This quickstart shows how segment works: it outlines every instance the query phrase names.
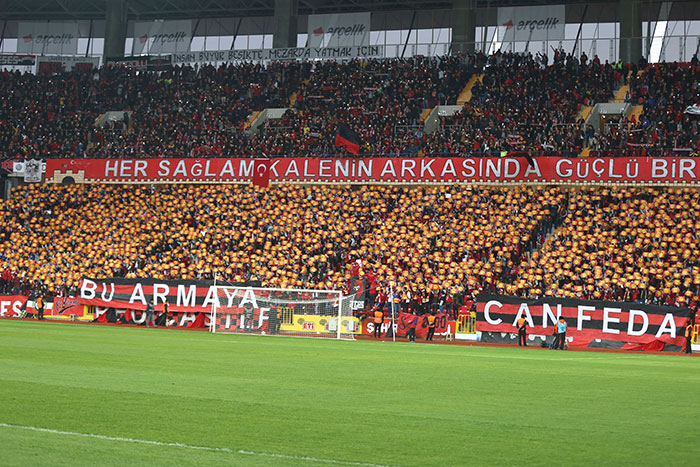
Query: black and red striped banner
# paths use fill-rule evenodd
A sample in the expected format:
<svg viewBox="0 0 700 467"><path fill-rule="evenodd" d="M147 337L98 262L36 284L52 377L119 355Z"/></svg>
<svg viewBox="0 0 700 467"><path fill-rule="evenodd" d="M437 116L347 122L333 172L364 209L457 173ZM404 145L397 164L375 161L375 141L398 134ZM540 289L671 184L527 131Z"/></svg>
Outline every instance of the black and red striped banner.
<svg viewBox="0 0 700 467"><path fill-rule="evenodd" d="M166 299L172 312L210 312L217 298L217 292L212 281L183 280L171 281L152 279L124 279L120 278L98 279L85 278L80 282L78 301L82 304L91 306L140 311L145 310L148 303L155 299L156 305L156 312L162 310L162 305ZM259 281L254 281L243 283L234 283L218 281L216 286L249 287L260 287Z"/></svg>
<svg viewBox="0 0 700 467"><path fill-rule="evenodd" d="M692 312L686 308L629 303L582 300L552 297L533 299L491 294L480 294L477 298L477 331L495 333L517 333L517 320L522 317L528 321L528 334L548 336L552 335L559 317L563 317L567 323L567 337L571 346L585 347L596 341L614 341L637 344L647 344L658 341L668 345L682 346L684 342L684 328Z"/></svg>

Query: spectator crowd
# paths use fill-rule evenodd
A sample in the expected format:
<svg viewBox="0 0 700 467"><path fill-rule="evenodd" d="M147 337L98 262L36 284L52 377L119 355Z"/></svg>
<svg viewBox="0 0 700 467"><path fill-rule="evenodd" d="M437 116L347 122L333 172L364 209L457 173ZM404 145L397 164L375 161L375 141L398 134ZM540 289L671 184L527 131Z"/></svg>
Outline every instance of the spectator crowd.
<svg viewBox="0 0 700 467"><path fill-rule="evenodd" d="M595 154L661 154L686 148L698 152L697 119L683 114L684 107L698 102L698 62L640 67L606 63L556 52L552 61L545 55L502 53L390 59L308 62L237 63L218 66L176 66L156 72L109 66L91 72L77 71L59 74L0 72L0 159L56 158L78 158L326 156L344 153L333 144L339 123L347 123L361 138L360 156L482 155L523 150L536 155L578 155L584 147L591 146ZM582 107L610 100L616 88L629 79L631 101L645 107L639 122L628 122L596 139L580 118ZM441 117L436 132L425 133L423 117L437 105L455 105L473 76L479 76L471 90L471 98L454 117ZM267 108L288 109L280 119L270 119L254 131L246 129L250 116ZM102 116L117 111L120 118L109 120Z"/></svg>
<svg viewBox="0 0 700 467"><path fill-rule="evenodd" d="M696 116L686 114L685 110L688 106L700 104L700 65L696 54L689 63L667 63L648 65L638 72L634 68L630 74L630 90L628 98L629 104L642 106L642 112L638 119L634 116L630 119L624 117L616 124L611 125L599 136L599 140L595 146L595 154L606 156L658 156L670 154L688 155L700 153L700 119Z"/></svg>
<svg viewBox="0 0 700 467"><path fill-rule="evenodd" d="M525 187L501 188L470 186L412 187L369 186L365 187L281 185L266 189L235 185L165 185L158 187L103 185L32 185L14 188L11 198L0 203L0 217L3 227L0 245L0 267L4 288L18 292L45 289L49 295L70 293L83 277L113 277L171 279L221 279L233 281L259 280L264 287L346 289L354 277L366 277L373 297L385 302L390 291L404 306L425 310L425 304L461 304L480 291L535 297L543 295L697 306L700 289L700 194L690 189L590 188L575 192L562 187Z"/></svg>

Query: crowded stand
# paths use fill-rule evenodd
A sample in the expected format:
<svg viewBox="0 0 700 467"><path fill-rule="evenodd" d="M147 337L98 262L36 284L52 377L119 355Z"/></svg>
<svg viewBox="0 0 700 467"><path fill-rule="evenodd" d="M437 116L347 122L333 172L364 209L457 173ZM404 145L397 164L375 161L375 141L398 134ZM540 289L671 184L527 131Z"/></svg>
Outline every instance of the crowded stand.
<svg viewBox="0 0 700 467"><path fill-rule="evenodd" d="M563 224L541 248L519 266L511 281L498 286L500 292L524 296L548 295L680 306L697 306L700 293L700 191L693 189L613 188L585 188L571 194L564 215Z"/></svg>
<svg viewBox="0 0 700 467"><path fill-rule="evenodd" d="M392 283L416 294L457 295L493 284L502 272L518 262L548 231L553 212L565 195L556 189L534 190L487 189L475 187L425 188L367 187L357 190L341 186L309 187L285 185L270 190L228 185L196 186L167 185L156 189L132 186L30 185L14 189L12 198L4 202L1 213L6 231L1 251L2 270L11 269L14 288L47 287L50 294L75 287L82 277L151 277L159 279L212 279L215 273L220 279L235 281L260 280L265 287L344 288L351 276L367 276L374 287L387 290Z"/></svg>
<svg viewBox="0 0 700 467"><path fill-rule="evenodd" d="M648 65L638 73L631 72L628 101L633 105L642 106L642 111L638 119L633 115L629 118L622 117L618 123L611 125L597 137L594 154L608 156L624 155L629 156L658 156L670 154L688 155L700 153L700 130L698 126L698 117L684 112L688 106L700 102L700 68L696 54L690 63L668 63Z"/></svg>
<svg viewBox="0 0 700 467"><path fill-rule="evenodd" d="M259 280L266 287L344 289L352 277L366 277L375 297L395 291L397 300L415 311L426 312L435 304L453 304L453 312L472 295L481 291L533 297L545 295L683 305L696 302L700 289L700 256L697 245L700 196L696 190L587 188L578 192L563 188L501 188L469 186L399 188L386 186L351 187L282 185L268 189L236 185L167 185L155 187L108 185L29 185L16 188L0 210L4 227L0 254L3 288L21 292L44 289L50 295L72 293L82 277L112 277L170 279L219 279L233 281Z"/></svg>
<svg viewBox="0 0 700 467"><path fill-rule="evenodd" d="M345 289L353 276L368 279L371 301L394 302L419 313L440 309L453 313L474 294L483 291L531 298L548 296L697 306L700 287L698 190L654 188L603 188L447 186L322 186L278 185L268 189L238 185L34 185L17 186L0 206L0 289L7 294L44 290L48 295L71 294L82 278L220 279L234 282L260 281L264 287ZM38 74L0 73L0 158L282 157L339 155L335 142L338 125L346 122L361 138L360 156L473 156L509 153L576 156L587 146L593 155L658 155L699 151L698 120L683 113L687 105L700 101L699 63L620 67L556 52L552 64L545 55L499 53L489 55L334 62L280 62L197 67L179 66L158 73L106 67L90 73ZM639 120L625 121L598 136L579 118L582 107L610 100L617 86L629 82L629 102L644 107ZM436 105L453 104L475 74L471 98L454 117L442 119L436 133L424 134L420 115ZM250 114L268 108L289 108L279 120L269 120L256 131L244 131ZM94 125L108 111L123 111L121 119Z"/></svg>
<svg viewBox="0 0 700 467"><path fill-rule="evenodd" d="M338 122L345 122L357 132L363 141L362 154L379 156L416 155L422 146L422 125L420 118L423 110L442 105L455 103L459 94L473 73L479 60L477 56L456 57L414 57L403 60L354 60L346 63L326 62L315 64L310 77L302 82L293 97L292 108L280 122L270 123L251 143L249 150L251 154L285 155L289 156L338 154L334 139Z"/></svg>
<svg viewBox="0 0 700 467"><path fill-rule="evenodd" d="M490 155L523 150L535 155L576 156L587 146L594 155L663 154L682 148L697 152L697 119L683 115L684 107L698 100L698 66L685 64L651 65L638 74L637 65L601 64L597 58L577 57L556 51L552 61L545 55L503 53L393 59L311 62L285 62L226 64L219 66L177 66L161 71L147 71L107 66L93 72L74 71L57 75L10 72L0 73L0 90L5 97L0 108L0 157L18 159L64 157L187 157L330 156L344 153L333 143L339 123L347 123L361 138L360 156L391 156ZM598 134L580 118L582 107L609 101L616 90L630 75L630 102L645 106L639 122L624 120L609 133ZM474 74L480 77L470 89L471 98L455 116L441 118L437 130L429 135L423 129L424 112L438 105L454 105ZM289 108L280 119L269 119L255 131L244 131L251 115L267 108ZM95 124L104 113L123 110L122 119Z"/></svg>
<svg viewBox="0 0 700 467"><path fill-rule="evenodd" d="M249 143L242 131L246 118L252 111L272 107L286 106L289 96L309 68L309 63L275 62L268 65L250 64L193 67L173 67L166 71L148 72L116 67L104 67L94 73L77 71L58 75L44 74L39 75L4 72L0 74L0 91L4 95L0 112L0 157L16 159L70 157L198 157L234 155ZM96 120L108 111L125 111L123 119L96 125Z"/></svg>
<svg viewBox="0 0 700 467"><path fill-rule="evenodd" d="M622 75L618 69L609 64L601 64L597 57L590 61L583 54L582 59L556 51L552 65L548 63L548 57L544 55L497 53L489 57L481 81L476 82L471 90L473 98L455 116L442 119L440 129L426 138L423 152L427 154L472 155L499 154L503 152L523 151L539 155L579 155L588 137L585 124L579 117L582 107L608 101L621 81Z"/></svg>
<svg viewBox="0 0 700 467"><path fill-rule="evenodd" d="M131 107L129 130L116 134L100 130L96 132L92 154L96 157L135 157L157 155L161 157L218 157L238 154L248 143L241 130L246 118L251 112L269 107L285 106L287 97L299 81L304 65L276 62L267 66L247 64L222 66L218 68L206 66L197 69L182 67L158 74L144 73L129 78L129 93L137 93L139 104Z"/></svg>

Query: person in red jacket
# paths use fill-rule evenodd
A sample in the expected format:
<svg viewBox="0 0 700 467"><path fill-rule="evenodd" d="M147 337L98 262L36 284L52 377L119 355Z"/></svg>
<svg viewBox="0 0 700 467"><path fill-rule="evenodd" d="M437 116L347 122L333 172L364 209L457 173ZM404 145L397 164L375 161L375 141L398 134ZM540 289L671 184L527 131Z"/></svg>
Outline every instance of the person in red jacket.
<svg viewBox="0 0 700 467"><path fill-rule="evenodd" d="M407 335L409 342L415 342L417 324L419 319L418 316L414 316L411 320L409 327L409 329Z"/></svg>
<svg viewBox="0 0 700 467"><path fill-rule="evenodd" d="M380 288L377 289L376 305L380 311L384 311L385 306L387 306L389 298L388 297L384 290Z"/></svg>

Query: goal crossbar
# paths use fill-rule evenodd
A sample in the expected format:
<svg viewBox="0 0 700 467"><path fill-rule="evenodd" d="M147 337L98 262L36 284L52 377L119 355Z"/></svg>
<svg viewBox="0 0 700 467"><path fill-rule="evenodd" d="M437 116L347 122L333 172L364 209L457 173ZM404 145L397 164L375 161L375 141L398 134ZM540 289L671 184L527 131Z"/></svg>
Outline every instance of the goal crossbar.
<svg viewBox="0 0 700 467"><path fill-rule="evenodd" d="M354 295L343 296L342 291L322 289L291 289L220 285L215 286L216 296L212 306L211 332L237 332L261 334L290 335L321 337L350 338L359 331L359 321L353 317L351 303Z"/></svg>

